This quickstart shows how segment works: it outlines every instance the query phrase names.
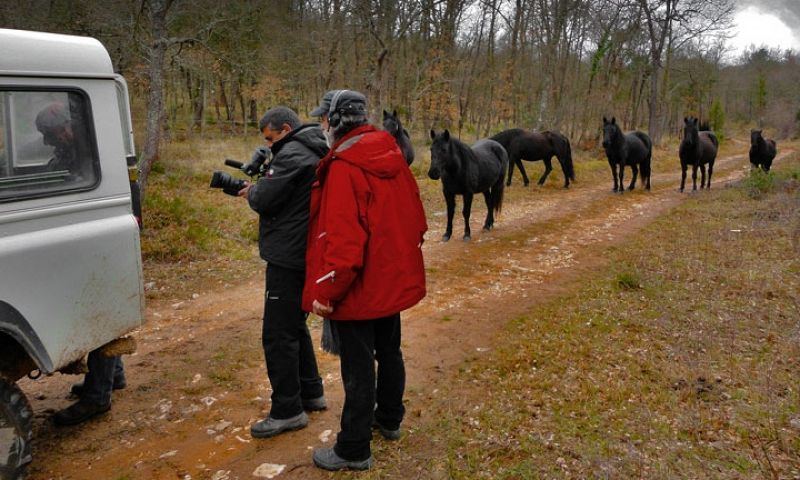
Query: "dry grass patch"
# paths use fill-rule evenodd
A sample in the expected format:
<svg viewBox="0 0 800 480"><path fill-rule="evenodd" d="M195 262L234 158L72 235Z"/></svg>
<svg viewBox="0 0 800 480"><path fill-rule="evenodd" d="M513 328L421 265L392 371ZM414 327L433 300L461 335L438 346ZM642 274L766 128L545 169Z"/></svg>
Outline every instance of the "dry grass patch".
<svg viewBox="0 0 800 480"><path fill-rule="evenodd" d="M422 425L412 436L426 447L380 445L381 464L368 478L530 479L534 478L797 478L800 474L800 323L800 182L800 158L795 154L777 166L772 190L755 199L748 193L747 180L732 188L719 189L697 195L620 246L609 250L612 268L585 282L581 289L512 321L493 355L466 363L460 374L439 393L430 413L435 423Z"/></svg>

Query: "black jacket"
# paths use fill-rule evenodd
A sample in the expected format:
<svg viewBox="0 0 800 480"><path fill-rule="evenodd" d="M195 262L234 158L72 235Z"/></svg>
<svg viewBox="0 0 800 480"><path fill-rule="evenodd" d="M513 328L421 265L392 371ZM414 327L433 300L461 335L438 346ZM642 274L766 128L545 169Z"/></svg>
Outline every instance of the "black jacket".
<svg viewBox="0 0 800 480"><path fill-rule="evenodd" d="M323 133L317 124L302 125L273 144L271 150L273 156L266 175L255 183L249 192L248 199L250 207L259 214L259 244L260 256L268 262L282 267L297 270L304 270L311 186L315 178L315 170L320 159L327 153L328 149Z"/></svg>

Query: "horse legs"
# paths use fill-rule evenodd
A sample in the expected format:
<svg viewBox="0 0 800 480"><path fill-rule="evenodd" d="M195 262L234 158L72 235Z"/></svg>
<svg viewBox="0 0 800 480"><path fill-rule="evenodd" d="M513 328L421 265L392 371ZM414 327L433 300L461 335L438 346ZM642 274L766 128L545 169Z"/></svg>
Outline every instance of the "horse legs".
<svg viewBox="0 0 800 480"><path fill-rule="evenodd" d="M685 184L687 173L688 164L682 162L681 165L682 172L680 188L679 191L682 192L684 191Z"/></svg>
<svg viewBox="0 0 800 480"><path fill-rule="evenodd" d="M516 165L520 172L523 178L524 186L529 186L529 181L526 172L523 166L521 158L513 158L509 157L509 162L508 175L506 185L510 187L514 169L514 165Z"/></svg>
<svg viewBox="0 0 800 480"><path fill-rule="evenodd" d="M701 171L701 190L705 188L706 180L706 172L705 165L700 163L699 167Z"/></svg>
<svg viewBox="0 0 800 480"><path fill-rule="evenodd" d="M524 186L528 187L529 183L529 179L523 165L522 158L518 158L514 163L515 163L519 170L523 178Z"/></svg>
<svg viewBox="0 0 800 480"><path fill-rule="evenodd" d="M463 204L463 214L465 226L465 231L463 239L465 241L471 240L471 232L469 222L472 201L473 199L473 193L464 193L463 196L464 201Z"/></svg>
<svg viewBox="0 0 800 480"><path fill-rule="evenodd" d="M441 240L445 242L451 238L452 232L453 220L455 208L455 194L451 194L445 193L445 198L447 209L447 223L446 230Z"/></svg>
<svg viewBox="0 0 800 480"><path fill-rule="evenodd" d="M570 179L568 174L567 173L567 169L565 166L565 162L561 158L557 156L557 159L561 167L562 172L564 176L565 181L564 188L569 188L570 183Z"/></svg>
<svg viewBox="0 0 800 480"><path fill-rule="evenodd" d="M618 176L619 174L619 186L618 190L620 194L624 193L624 170L625 164L620 162Z"/></svg>
<svg viewBox="0 0 800 480"><path fill-rule="evenodd" d="M713 170L713 162L710 162L708 168L708 173L706 189L710 189L711 179L712 174Z"/></svg>
<svg viewBox="0 0 800 480"><path fill-rule="evenodd" d="M699 165L695 164L692 167L692 173L693 187L693 191L697 191L696 179L697 181L697 174L698 166Z"/></svg>
<svg viewBox="0 0 800 480"><path fill-rule="evenodd" d="M550 157L544 159L545 170L543 174L537 182L539 186L543 185L545 183L546 179L552 170L552 158Z"/></svg>
<svg viewBox="0 0 800 480"><path fill-rule="evenodd" d="M488 212L486 218L483 228L484 231L489 231L493 228L494 214L494 207L493 203L491 190L487 190L483 192Z"/></svg>
<svg viewBox="0 0 800 480"><path fill-rule="evenodd" d="M613 192L617 192L618 188L617 173L617 167L616 163L609 161L609 164L611 168L612 172L612 176L614 185L612 190Z"/></svg>
<svg viewBox="0 0 800 480"><path fill-rule="evenodd" d="M631 182L628 187L628 190L631 191L635 188L635 184L638 176L639 170L638 165L634 163L635 164L631 164L632 174L632 178Z"/></svg>

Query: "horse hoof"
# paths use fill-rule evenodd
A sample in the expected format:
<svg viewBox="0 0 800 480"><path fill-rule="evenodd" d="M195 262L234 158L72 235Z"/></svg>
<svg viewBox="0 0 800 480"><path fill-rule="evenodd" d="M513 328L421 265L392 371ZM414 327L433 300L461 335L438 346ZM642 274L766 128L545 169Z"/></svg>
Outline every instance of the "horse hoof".
<svg viewBox="0 0 800 480"><path fill-rule="evenodd" d="M466 235L463 237L463 241L466 242L471 240L471 236L470 235Z"/></svg>
<svg viewBox="0 0 800 480"><path fill-rule="evenodd" d="M442 242L446 242L449 241L450 237L450 235L443 235L442 238Z"/></svg>
<svg viewBox="0 0 800 480"><path fill-rule="evenodd" d="M491 226L484 226L482 229L482 230L487 232L492 230L493 227Z"/></svg>

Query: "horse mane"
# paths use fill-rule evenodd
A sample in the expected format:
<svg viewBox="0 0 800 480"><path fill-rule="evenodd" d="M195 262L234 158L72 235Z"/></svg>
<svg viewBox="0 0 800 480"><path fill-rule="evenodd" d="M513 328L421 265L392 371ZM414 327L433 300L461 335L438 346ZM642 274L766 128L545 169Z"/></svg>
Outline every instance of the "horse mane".
<svg viewBox="0 0 800 480"><path fill-rule="evenodd" d="M454 149L454 158L456 153L461 157L459 158L466 160L467 166L475 161L475 155L471 147L462 141L456 138L451 135L450 138L451 145ZM465 166L463 164L459 166L466 170Z"/></svg>
<svg viewBox="0 0 800 480"><path fill-rule="evenodd" d="M698 129L698 131L711 131L710 125L708 121L703 121L705 122L700 123Z"/></svg>

